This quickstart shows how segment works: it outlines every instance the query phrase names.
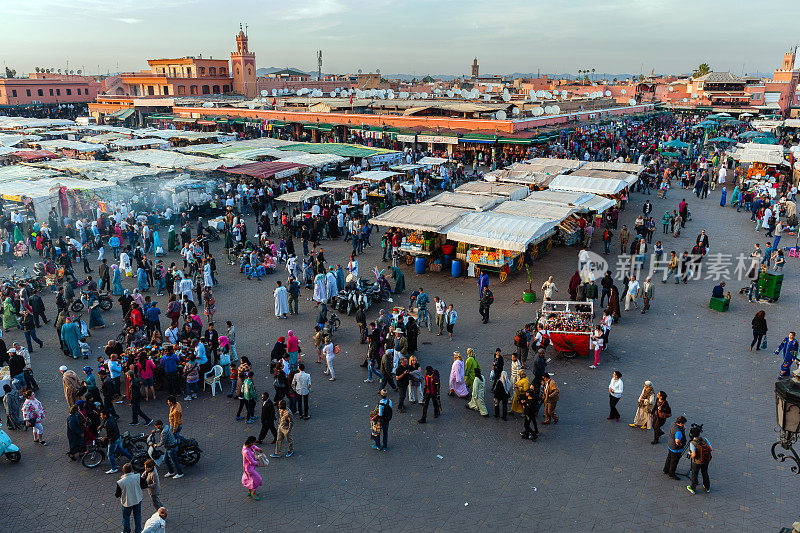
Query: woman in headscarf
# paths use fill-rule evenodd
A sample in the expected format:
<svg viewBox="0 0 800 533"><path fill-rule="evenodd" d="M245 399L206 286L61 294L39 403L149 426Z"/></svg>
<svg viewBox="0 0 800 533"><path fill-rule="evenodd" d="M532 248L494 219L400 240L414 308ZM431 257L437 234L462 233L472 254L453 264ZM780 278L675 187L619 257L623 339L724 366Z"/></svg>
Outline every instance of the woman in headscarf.
<svg viewBox="0 0 800 533"><path fill-rule="evenodd" d="M472 348L467 348L467 359L465 363L465 384L468 389L472 389L473 381L475 377L476 370L480 370L480 367L475 357L474 352Z"/></svg>
<svg viewBox="0 0 800 533"><path fill-rule="evenodd" d="M244 487L248 489L248 496L255 500L260 500L260 496L256 489L260 487L262 483L262 479L257 470L258 463L257 454L261 454L262 450L256 446L256 437L251 436L246 439L246 441L242 448L243 466L243 470L242 483Z"/></svg>
<svg viewBox="0 0 800 533"><path fill-rule="evenodd" d="M530 382L524 370L520 370L518 379L514 385L514 394L512 402L511 412L522 414L523 410L523 401L530 386Z"/></svg>
<svg viewBox="0 0 800 533"><path fill-rule="evenodd" d="M642 429L652 429L652 410L655 403L655 397L654 390L650 381L645 381L643 389L638 399L637 404L638 406L633 423L629 424L630 427L638 427Z"/></svg>
<svg viewBox="0 0 800 533"><path fill-rule="evenodd" d="M470 401L466 406L469 409L477 410L482 416L488 416L488 412L486 407L484 398L485 394L485 381L481 374L480 367L475 368L472 384L472 395Z"/></svg>
<svg viewBox="0 0 800 533"><path fill-rule="evenodd" d="M101 311L97 294L93 291L88 291L87 301L89 310L89 328L95 329L96 328L104 328L105 326L104 322L101 316Z"/></svg>
<svg viewBox="0 0 800 533"><path fill-rule="evenodd" d="M206 287L212 287L215 285L212 274L211 263L207 260L203 260L203 282Z"/></svg>
<svg viewBox="0 0 800 533"><path fill-rule="evenodd" d="M406 328L407 350L408 354L413 354L417 351L418 347L418 342L419 328L414 317L409 316L406 324Z"/></svg>
<svg viewBox="0 0 800 533"><path fill-rule="evenodd" d="M178 251L176 239L176 234L174 225L170 225L168 233L168 252Z"/></svg>
<svg viewBox="0 0 800 533"><path fill-rule="evenodd" d="M616 323L621 317L620 311L619 294L618 290L616 286L612 286L609 299L608 309L610 314Z"/></svg>
<svg viewBox="0 0 800 533"><path fill-rule="evenodd" d="M581 283L580 273L576 269L576 271L571 278L569 284L568 291L570 295L570 299L573 301L577 301L577 293L578 287Z"/></svg>
<svg viewBox="0 0 800 533"><path fill-rule="evenodd" d="M67 454L73 461L77 460L80 454L85 452L86 446L84 438L84 427L82 418L79 412L78 404L71 406L67 420L67 434L69 446L69 450Z"/></svg>
<svg viewBox="0 0 800 533"><path fill-rule="evenodd" d="M723 186L722 189L721 193L720 206L724 207L726 204L727 194L727 190L725 186Z"/></svg>
<svg viewBox="0 0 800 533"><path fill-rule="evenodd" d="M463 398L469 395L469 391L466 386L464 379L465 369L461 354L458 352L454 352L453 357L454 360L451 369L449 381L450 389L449 395L454 396L455 395L461 398Z"/></svg>
<svg viewBox="0 0 800 533"><path fill-rule="evenodd" d="M502 419L507 420L508 399L510 395L512 387L506 372L503 369L495 382L493 390L495 413L495 418L500 417L500 406L502 403Z"/></svg>
<svg viewBox="0 0 800 533"><path fill-rule="evenodd" d="M138 290L143 292L149 290L149 286L147 276L145 269L140 266L137 271L137 284Z"/></svg>
<svg viewBox="0 0 800 533"><path fill-rule="evenodd" d="M391 266L391 273L392 277L395 282L394 294L399 294L403 292L405 288L405 281L403 272L396 266Z"/></svg>
<svg viewBox="0 0 800 533"><path fill-rule="evenodd" d="M314 279L314 286L313 299L317 302L317 306L318 305L327 301L325 284L326 278L323 273L318 273Z"/></svg>
<svg viewBox="0 0 800 533"><path fill-rule="evenodd" d="M337 265L336 274L337 284L340 288L345 286L345 278L344 271L341 265ZM356 273L356 278L358 277Z"/></svg>
<svg viewBox="0 0 800 533"><path fill-rule="evenodd" d="M156 257L166 255L161 241L160 236L157 230L152 231L153 245L154 256Z"/></svg>
<svg viewBox="0 0 800 533"><path fill-rule="evenodd" d="M132 274L132 270L130 256L126 249L120 253L119 267L126 276L126 277L130 277Z"/></svg>
<svg viewBox="0 0 800 533"><path fill-rule="evenodd" d="M119 267L115 264L111 266L113 272L112 279L112 295L120 296L124 293L124 289L121 283L121 275Z"/></svg>
<svg viewBox="0 0 800 533"><path fill-rule="evenodd" d="M139 289L134 289L132 296L132 302L136 303L139 305L140 309L143 309L145 304L145 300L143 296L138 290Z"/></svg>
<svg viewBox="0 0 800 533"><path fill-rule="evenodd" d="M79 342L81 337L81 332L78 326L71 317L66 317L63 325L61 329L61 338L64 349L67 354L77 360L81 355L81 351Z"/></svg>
<svg viewBox="0 0 800 533"><path fill-rule="evenodd" d="M3 307L3 328L7 331L13 328L18 328L19 326L15 312L15 309L12 301L10 297L8 297L4 300Z"/></svg>

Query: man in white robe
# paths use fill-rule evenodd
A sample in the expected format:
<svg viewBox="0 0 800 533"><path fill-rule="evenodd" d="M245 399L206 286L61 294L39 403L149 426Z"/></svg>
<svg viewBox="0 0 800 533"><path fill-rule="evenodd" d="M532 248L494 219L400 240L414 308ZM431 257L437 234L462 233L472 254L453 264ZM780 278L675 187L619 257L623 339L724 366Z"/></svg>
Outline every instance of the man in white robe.
<svg viewBox="0 0 800 533"><path fill-rule="evenodd" d="M276 281L277 286L273 293L275 309L275 316L279 318L287 318L289 310L288 301L288 293L286 287L282 286L281 281Z"/></svg>
<svg viewBox="0 0 800 533"><path fill-rule="evenodd" d="M326 274L327 299L329 300L338 294L339 290L337 283L336 276L332 269Z"/></svg>

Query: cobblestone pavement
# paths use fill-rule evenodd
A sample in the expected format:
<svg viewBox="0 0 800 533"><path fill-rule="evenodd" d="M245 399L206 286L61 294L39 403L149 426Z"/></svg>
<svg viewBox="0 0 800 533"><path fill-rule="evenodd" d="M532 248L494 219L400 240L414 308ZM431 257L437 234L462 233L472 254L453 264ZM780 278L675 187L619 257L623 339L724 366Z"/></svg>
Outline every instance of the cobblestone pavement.
<svg viewBox="0 0 800 533"><path fill-rule="evenodd" d="M263 471L262 501L252 502L241 485L241 443L259 427L233 421L237 402L205 393L199 401L184 402L184 434L198 439L205 453L180 481L162 478L162 500L169 509L168 531L300 531L401 530L407 531L546 530L650 531L655 530L767 531L791 523L797 514L789 487L797 481L785 464L774 463L769 453L775 422L773 384L779 365L771 352L793 323L798 308L797 265L790 258L782 297L777 304L757 306L735 293L729 313L715 313L706 307L714 281L692 281L687 285L657 284L651 313L623 312L598 371L590 370L585 359L562 360L554 356L549 365L561 390L559 425L542 427L538 442L520 440L521 419L485 419L463 408L464 401L443 396L444 414L424 426L417 424L419 405L393 417L387 454L370 449L368 413L377 400L377 385L363 383L363 346L358 346L355 320L343 316L344 327L336 336L343 349L336 361L337 381L328 382L310 356L307 365L312 375L311 420L295 422L296 455L272 461ZM22 449L22 463L0 462L0 531L120 531L120 504L113 496L116 475L103 475L104 467L91 471L66 459L65 404L57 368L62 363L79 372L81 364L57 354L55 332L47 325L40 333L47 346L34 354L34 368L42 387L39 396L47 410L45 449L32 445L30 433L9 432ZM448 273L417 275L405 266L407 288L423 285L431 296L440 295L460 312L454 341L423 332L419 355L422 365L434 364L447 382L453 349L474 348L486 373L495 347L510 353L515 329L535 316L536 305L521 302L525 274L515 274L503 285L491 278L495 300L489 325L479 323L475 279L452 279ZM253 359L259 393L267 387L268 346L290 327L299 333L307 352L313 349L310 335L316 316L304 290L299 316L283 321L273 317L274 274L263 281L248 281L225 263L217 242L221 285L216 291L218 324L229 318L237 325L239 353ZM711 466L712 494L688 494L685 481L673 482L660 473L667 450L649 444L652 434L629 427L642 384L646 379L669 394L674 416L685 413L690 422L702 423L715 449ZM749 252L756 235L746 216L718 206L718 194L703 202L687 194L694 218L678 240L656 233L667 251L689 249L703 227L711 236L711 252ZM564 295L575 266L577 249L560 247L535 264L535 287L553 274ZM607 384L613 368L623 371L625 384L620 423L607 422ZM770 351L748 353L751 317L762 306L767 312ZM91 343L97 349L120 330L119 306L104 316L110 327L95 334ZM650 197L657 221L666 209L674 210L684 191L672 190L668 201ZM333 242L324 244L328 261L343 261L349 245ZM635 193L621 220L631 227L644 199ZM149 416L167 418L164 393L156 401L142 404ZM359 259L363 273L381 262L377 245ZM121 429L127 431L130 413L122 410ZM6 341L22 339L21 332L7 333ZM689 466L683 458L678 470L685 473ZM729 283L734 294L742 283ZM146 499L143 515L152 512Z"/></svg>

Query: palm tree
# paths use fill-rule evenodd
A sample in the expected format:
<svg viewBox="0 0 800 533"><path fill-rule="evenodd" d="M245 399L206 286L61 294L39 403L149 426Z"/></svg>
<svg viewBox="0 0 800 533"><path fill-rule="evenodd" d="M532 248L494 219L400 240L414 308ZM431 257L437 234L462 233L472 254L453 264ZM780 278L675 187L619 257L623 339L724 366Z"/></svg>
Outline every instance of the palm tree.
<svg viewBox="0 0 800 533"><path fill-rule="evenodd" d="M591 71L593 75L593 78L595 73L595 68L592 68Z"/></svg>
<svg viewBox="0 0 800 533"><path fill-rule="evenodd" d="M40 72L40 67L36 66L38 67L35 67L35 72L38 73Z"/></svg>
<svg viewBox="0 0 800 533"><path fill-rule="evenodd" d="M693 78L697 78L707 74L712 71L711 70L710 66L706 63L701 63L694 72L693 74Z"/></svg>

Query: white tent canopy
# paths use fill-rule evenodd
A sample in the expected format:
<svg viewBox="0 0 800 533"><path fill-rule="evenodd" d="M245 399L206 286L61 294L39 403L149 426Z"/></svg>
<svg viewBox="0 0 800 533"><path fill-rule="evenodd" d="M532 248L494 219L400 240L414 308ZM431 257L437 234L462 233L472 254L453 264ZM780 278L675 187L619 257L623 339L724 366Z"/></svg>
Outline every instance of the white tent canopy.
<svg viewBox="0 0 800 533"><path fill-rule="evenodd" d="M482 211L490 209L503 200L502 198L454 192L444 192L422 203L424 204L446 206Z"/></svg>
<svg viewBox="0 0 800 533"><path fill-rule="evenodd" d="M546 173L526 171L527 170L516 170L506 169L504 170L497 170L484 174L483 179L488 182L505 183L529 186L534 185L543 186L547 186L554 176Z"/></svg>
<svg viewBox="0 0 800 533"><path fill-rule="evenodd" d="M118 149L151 147L158 148L169 148L169 143L163 140L157 139L141 139L120 138L112 140L107 143L110 147Z"/></svg>
<svg viewBox="0 0 800 533"><path fill-rule="evenodd" d="M57 176L63 176L63 174L56 170L44 169L26 165L11 165L7 166L0 166L0 183L14 181L20 182L20 183Z"/></svg>
<svg viewBox="0 0 800 533"><path fill-rule="evenodd" d="M418 169L423 168L423 165L415 164L401 164L390 167L390 169L395 171L402 172L406 172Z"/></svg>
<svg viewBox="0 0 800 533"><path fill-rule="evenodd" d="M566 169L576 169L582 167L585 162L573 159L555 158L537 157L522 161L526 164L547 166L554 165L558 165Z"/></svg>
<svg viewBox="0 0 800 533"><path fill-rule="evenodd" d="M202 132L183 130L161 129L145 128L147 129L134 130L133 134L139 137L156 137L168 140L175 139L183 139L187 141L196 141L206 139L217 138L225 133L218 133Z"/></svg>
<svg viewBox="0 0 800 533"><path fill-rule="evenodd" d="M563 204L553 204L534 202L525 200L505 202L497 206L492 212L509 214L524 217L549 220L555 221L559 223L570 216L580 211L580 209L576 207Z"/></svg>
<svg viewBox="0 0 800 533"><path fill-rule="evenodd" d="M286 162L297 163L313 167L322 167L328 165L341 163L347 161L347 159L343 157L331 154L322 154L304 153L301 155L294 155L282 156L277 160L280 162Z"/></svg>
<svg viewBox="0 0 800 533"><path fill-rule="evenodd" d="M579 192L587 192L606 195L612 195L617 194L626 188L628 184L625 180L621 180L602 178L594 178L571 175L558 175L550 184L549 188L552 190L557 190Z"/></svg>
<svg viewBox="0 0 800 533"><path fill-rule="evenodd" d="M489 211L480 213L470 213L465 215L446 232L448 240L482 246L519 252L525 251L529 244L535 244L545 239L555 231L556 221L523 217Z"/></svg>
<svg viewBox="0 0 800 533"><path fill-rule="evenodd" d="M113 158L126 161L137 164L144 164L161 168L178 169L184 169L194 165L199 165L204 163L208 163L216 168L223 165L223 160L189 155L184 154L174 151L170 151L151 149L144 149L135 151L113 152L108 155Z"/></svg>
<svg viewBox="0 0 800 533"><path fill-rule="evenodd" d="M300 203L321 196L325 196L328 192L312 189L305 189L305 190L289 192L277 197L277 200L284 201L288 203Z"/></svg>
<svg viewBox="0 0 800 533"><path fill-rule="evenodd" d="M5 146L9 147L14 146L24 141L36 141L41 140L42 137L37 135L9 134L0 134L0 146Z"/></svg>
<svg viewBox="0 0 800 533"><path fill-rule="evenodd" d="M365 171L355 175L351 178L358 180L374 182L381 182L393 176L401 175L401 173L389 171L371 170L369 171Z"/></svg>
<svg viewBox="0 0 800 533"><path fill-rule="evenodd" d="M55 126L74 126L75 122L70 120L60 119L49 119L22 117L14 117L0 116L0 130L5 129L17 129L40 128L49 128Z"/></svg>
<svg viewBox="0 0 800 533"><path fill-rule="evenodd" d="M37 167L66 172L79 175L89 180L105 180L120 183L127 182L136 178L152 177L160 174L164 171L159 169L133 165L129 163L120 161L101 161L77 159L63 158L31 164Z"/></svg>
<svg viewBox="0 0 800 533"><path fill-rule="evenodd" d="M363 184L364 182L359 181L342 179L343 180L334 180L326 182L320 184L320 188L329 189L349 189Z"/></svg>
<svg viewBox="0 0 800 533"><path fill-rule="evenodd" d="M581 168L583 170L603 170L619 172L624 172L638 175L646 169L645 165L631 164L633 163L610 162L594 162L590 161L585 163Z"/></svg>
<svg viewBox="0 0 800 533"><path fill-rule="evenodd" d="M417 163L422 166L439 165L446 163L449 160L445 158L428 156L429 157L424 157L420 159Z"/></svg>
<svg viewBox="0 0 800 533"><path fill-rule="evenodd" d="M456 192L471 194L495 196L505 197L509 200L519 200L524 198L529 194L530 190L525 186L510 184L494 183L483 181L472 181L464 184L457 188Z"/></svg>
<svg viewBox="0 0 800 533"><path fill-rule="evenodd" d="M77 141L58 139L43 141L38 141L35 143L39 145L44 149L54 151L63 149L81 152L95 152L106 151L106 147L101 144L93 144Z"/></svg>
<svg viewBox="0 0 800 533"><path fill-rule="evenodd" d="M789 162L784 159L783 155L784 151L782 146L778 145L767 145L756 143L747 143L730 150L728 153L732 158L742 163L750 163L755 162L764 163L770 165L789 166Z"/></svg>
<svg viewBox="0 0 800 533"><path fill-rule="evenodd" d="M469 211L453 207L416 204L409 204L395 207L369 220L371 224L392 228L398 228L419 231L429 231L439 233L443 233L463 215Z"/></svg>
<svg viewBox="0 0 800 533"><path fill-rule="evenodd" d="M629 186L637 182L639 178L639 175L621 172L601 170L593 170L591 169L587 170L581 167L581 169L569 175L571 176L580 177L606 179L623 180Z"/></svg>
<svg viewBox="0 0 800 533"><path fill-rule="evenodd" d="M589 211L595 211L602 213L614 206L617 201L591 193L574 192L566 191L544 190L546 191L534 191L524 200L527 202L549 204L560 204L577 207L580 212Z"/></svg>

